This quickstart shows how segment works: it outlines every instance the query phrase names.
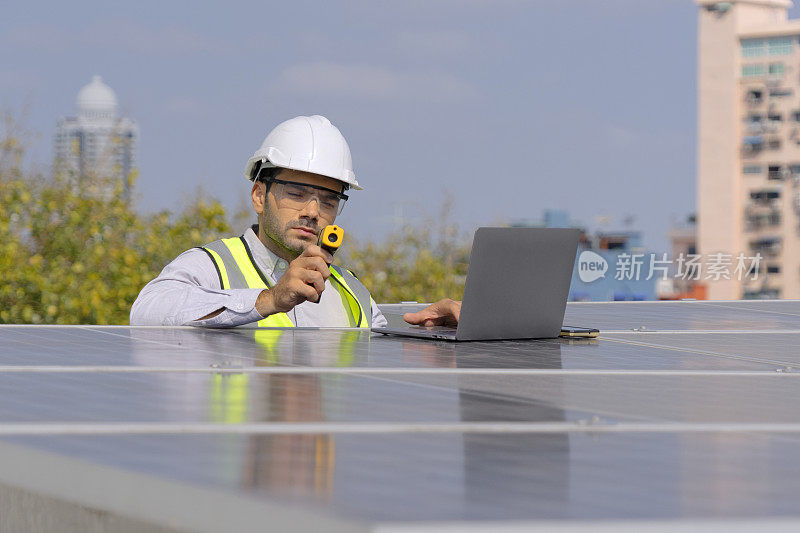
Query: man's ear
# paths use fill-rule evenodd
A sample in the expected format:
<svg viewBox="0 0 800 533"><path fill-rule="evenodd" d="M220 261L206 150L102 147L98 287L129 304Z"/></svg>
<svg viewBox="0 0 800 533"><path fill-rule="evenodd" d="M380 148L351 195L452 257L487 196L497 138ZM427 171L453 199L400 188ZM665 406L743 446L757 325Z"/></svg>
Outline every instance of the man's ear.
<svg viewBox="0 0 800 533"><path fill-rule="evenodd" d="M259 181L255 181L251 190L251 195L253 207L256 213L260 214L264 211L266 204L266 185Z"/></svg>

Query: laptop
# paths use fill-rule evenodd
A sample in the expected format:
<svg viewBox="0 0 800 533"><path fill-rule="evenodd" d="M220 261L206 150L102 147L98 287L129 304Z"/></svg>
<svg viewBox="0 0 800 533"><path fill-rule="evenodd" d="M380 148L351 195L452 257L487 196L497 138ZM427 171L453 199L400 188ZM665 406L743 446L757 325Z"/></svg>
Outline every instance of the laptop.
<svg viewBox="0 0 800 533"><path fill-rule="evenodd" d="M580 230L576 229L482 227L477 230L474 237L458 326L454 328L410 326L404 327L374 327L371 331L386 334L457 341L542 338L555 338L560 334L576 255Z"/></svg>

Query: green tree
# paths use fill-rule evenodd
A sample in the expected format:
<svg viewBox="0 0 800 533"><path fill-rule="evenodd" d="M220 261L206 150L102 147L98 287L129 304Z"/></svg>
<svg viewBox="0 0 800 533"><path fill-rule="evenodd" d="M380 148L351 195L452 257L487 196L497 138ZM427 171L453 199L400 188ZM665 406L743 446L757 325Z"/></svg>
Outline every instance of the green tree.
<svg viewBox="0 0 800 533"><path fill-rule="evenodd" d="M127 324L131 305L141 288L178 254L193 246L214 240L230 232L223 205L200 194L175 215L167 211L148 216L139 215L124 196L122 181L92 175L79 177L68 173L57 174L51 177L27 176L21 169L20 141L6 136L0 142L0 271L4 275L0 287L0 323L101 324Z"/></svg>
<svg viewBox="0 0 800 533"><path fill-rule="evenodd" d="M459 234L457 226L449 220L453 202L450 198L446 198L435 220L430 217L415 225L409 225L394 232L379 242L360 243L351 238L346 239L341 262L354 272L370 291L377 303L395 303L404 301L432 302L444 298L461 299L469 261L470 243Z"/></svg>

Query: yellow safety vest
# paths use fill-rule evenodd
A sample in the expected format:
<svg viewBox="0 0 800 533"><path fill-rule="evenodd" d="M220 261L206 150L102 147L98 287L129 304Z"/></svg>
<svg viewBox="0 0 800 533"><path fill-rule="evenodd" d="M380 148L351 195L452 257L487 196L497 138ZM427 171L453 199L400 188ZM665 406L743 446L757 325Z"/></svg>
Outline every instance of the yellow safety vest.
<svg viewBox="0 0 800 533"><path fill-rule="evenodd" d="M207 253L215 265L222 289L257 288L268 289L273 286L256 264L247 242L243 237L223 239L208 244L199 248ZM366 288L349 270L331 265L331 285L336 289L340 296L351 327L367 328L371 326L372 314L370 294ZM258 327L295 327L286 313L276 313L258 321Z"/></svg>

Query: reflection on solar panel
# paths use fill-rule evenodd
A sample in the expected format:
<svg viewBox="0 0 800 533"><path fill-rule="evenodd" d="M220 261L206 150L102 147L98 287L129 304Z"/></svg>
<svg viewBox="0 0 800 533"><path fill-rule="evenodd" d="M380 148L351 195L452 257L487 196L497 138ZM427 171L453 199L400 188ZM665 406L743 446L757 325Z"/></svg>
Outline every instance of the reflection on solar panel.
<svg viewBox="0 0 800 533"><path fill-rule="evenodd" d="M753 302L665 302L569 304L565 324L600 328L599 339L453 343L381 336L355 330L298 330L0 326L0 530L253 531L257 530L406 531L441 529L552 530L559 528L623 529L738 526L795 530L800 522L800 375L800 301ZM405 306L382 306L395 324Z"/></svg>

